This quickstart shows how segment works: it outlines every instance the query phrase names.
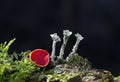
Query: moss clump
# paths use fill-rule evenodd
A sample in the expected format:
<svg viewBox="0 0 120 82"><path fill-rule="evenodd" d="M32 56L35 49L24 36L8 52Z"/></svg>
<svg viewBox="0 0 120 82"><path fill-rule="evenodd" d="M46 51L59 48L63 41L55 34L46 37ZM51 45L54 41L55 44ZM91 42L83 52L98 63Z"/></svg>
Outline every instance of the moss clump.
<svg viewBox="0 0 120 82"><path fill-rule="evenodd" d="M81 81L80 74L78 73L64 73L60 74L52 74L47 76L48 80L47 78L47 82L80 82Z"/></svg>
<svg viewBox="0 0 120 82"><path fill-rule="evenodd" d="M115 82L120 82L120 76L118 76L114 78Z"/></svg>
<svg viewBox="0 0 120 82"><path fill-rule="evenodd" d="M2 44L1 42L0 47L0 82L120 82L120 76L118 77L113 78L113 76L109 71L96 69L92 69L92 67L89 61L86 59L80 56L76 53L71 57L67 60L66 59L60 60L55 61L57 62L52 62L46 67L42 68L38 67L32 63L29 59L29 53L31 52L30 50L23 52L19 53L21 54L14 53L10 55L8 52L10 45L16 40L14 39L8 42L8 43L6 42ZM50 65L50 69L48 68Z"/></svg>
<svg viewBox="0 0 120 82"><path fill-rule="evenodd" d="M8 45L6 41L3 45L1 42L0 47L0 82L18 82L16 81L21 82L26 82L30 80L32 74L37 71L40 71L40 68L36 67L33 63L31 63L28 56L29 56L30 51L21 52L20 54L13 53L12 55L9 55L8 52L10 45L16 40L14 39L10 41L9 40ZM33 80L33 82L35 78L36 79L35 77Z"/></svg>
<svg viewBox="0 0 120 82"><path fill-rule="evenodd" d="M114 82L112 74L108 71L100 69L92 69L88 71L85 75L84 77L83 75L82 82Z"/></svg>

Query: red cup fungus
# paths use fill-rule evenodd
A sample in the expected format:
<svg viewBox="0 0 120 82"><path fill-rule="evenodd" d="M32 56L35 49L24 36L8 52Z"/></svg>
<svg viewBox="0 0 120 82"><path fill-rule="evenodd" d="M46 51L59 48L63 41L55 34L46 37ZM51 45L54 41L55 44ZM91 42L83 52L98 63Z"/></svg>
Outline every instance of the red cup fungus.
<svg viewBox="0 0 120 82"><path fill-rule="evenodd" d="M49 64L49 60L50 60L49 54L46 50L40 49L37 49L33 50L30 54L30 61L34 63L35 64L40 67L44 67L48 65Z"/></svg>

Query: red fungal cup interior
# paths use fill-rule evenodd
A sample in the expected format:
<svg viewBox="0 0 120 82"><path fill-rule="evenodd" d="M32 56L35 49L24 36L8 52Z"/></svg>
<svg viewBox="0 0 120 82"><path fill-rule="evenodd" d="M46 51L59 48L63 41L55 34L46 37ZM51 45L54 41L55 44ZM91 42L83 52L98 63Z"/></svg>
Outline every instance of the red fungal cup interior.
<svg viewBox="0 0 120 82"><path fill-rule="evenodd" d="M40 49L35 49L37 50L33 50L30 54L30 60L38 66L40 67L44 67L48 65L49 63L49 54L46 50Z"/></svg>

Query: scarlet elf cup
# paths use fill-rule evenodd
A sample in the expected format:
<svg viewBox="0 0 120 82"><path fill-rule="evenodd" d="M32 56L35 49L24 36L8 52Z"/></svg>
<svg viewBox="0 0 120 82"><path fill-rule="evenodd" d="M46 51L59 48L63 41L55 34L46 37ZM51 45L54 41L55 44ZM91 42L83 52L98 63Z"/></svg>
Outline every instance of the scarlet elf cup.
<svg viewBox="0 0 120 82"><path fill-rule="evenodd" d="M48 65L49 63L49 58L50 60L49 54L46 50L40 49L37 49L33 50L30 54L30 58L31 62L32 62L38 66L40 67L44 67Z"/></svg>

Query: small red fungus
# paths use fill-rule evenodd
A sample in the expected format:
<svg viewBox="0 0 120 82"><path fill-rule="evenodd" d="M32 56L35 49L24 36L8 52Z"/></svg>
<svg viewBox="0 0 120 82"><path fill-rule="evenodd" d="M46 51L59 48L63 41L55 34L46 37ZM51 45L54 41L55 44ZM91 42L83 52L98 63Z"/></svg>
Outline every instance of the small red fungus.
<svg viewBox="0 0 120 82"><path fill-rule="evenodd" d="M50 59L49 54L46 50L40 49L36 49L34 50L30 53L30 58L31 62L32 62L38 66L40 67L44 67L48 65L49 63L49 57Z"/></svg>

